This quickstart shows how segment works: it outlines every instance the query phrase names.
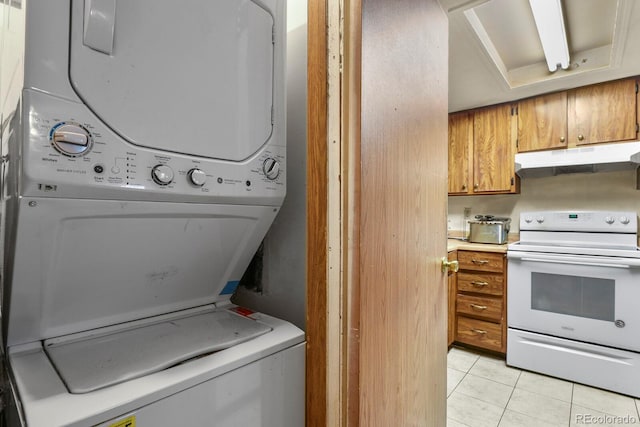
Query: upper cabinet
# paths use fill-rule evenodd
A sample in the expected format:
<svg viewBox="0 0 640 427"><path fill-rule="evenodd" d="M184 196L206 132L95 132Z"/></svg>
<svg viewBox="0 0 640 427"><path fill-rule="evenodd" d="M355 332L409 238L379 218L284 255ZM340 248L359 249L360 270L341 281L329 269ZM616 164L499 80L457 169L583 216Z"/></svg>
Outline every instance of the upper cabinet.
<svg viewBox="0 0 640 427"><path fill-rule="evenodd" d="M519 102L518 107L518 151L523 152L567 147L567 92L561 92L527 99Z"/></svg>
<svg viewBox="0 0 640 427"><path fill-rule="evenodd" d="M466 112L449 115L449 136L448 169L449 173L448 188L449 194L467 194L470 189L470 167L473 160L472 154L473 142L473 114Z"/></svg>
<svg viewBox="0 0 640 427"><path fill-rule="evenodd" d="M562 148L569 148L582 145L630 140L637 139L637 117L636 113L637 95L636 79L624 79L536 97L520 101L518 105L518 152L523 152Z"/></svg>
<svg viewBox="0 0 640 427"><path fill-rule="evenodd" d="M519 182L514 169L516 119L512 105L500 105L469 112L458 113L449 115L449 194L454 195L515 193L519 191Z"/></svg>
<svg viewBox="0 0 640 427"><path fill-rule="evenodd" d="M637 106L639 97L636 78L628 78L525 99L513 104L503 104L475 110L449 114L449 195L492 194L519 193L519 178L515 173L515 153L575 147L590 144L635 140L638 136L638 123L640 115Z"/></svg>
<svg viewBox="0 0 640 427"><path fill-rule="evenodd" d="M473 164L473 193L508 193L517 192L515 169L515 140L513 106L505 104L478 110L474 113Z"/></svg>
<svg viewBox="0 0 640 427"><path fill-rule="evenodd" d="M569 99L569 130L568 134L570 141L580 145L629 140L636 139L637 129L636 120L636 79L628 79L589 86L573 90Z"/></svg>

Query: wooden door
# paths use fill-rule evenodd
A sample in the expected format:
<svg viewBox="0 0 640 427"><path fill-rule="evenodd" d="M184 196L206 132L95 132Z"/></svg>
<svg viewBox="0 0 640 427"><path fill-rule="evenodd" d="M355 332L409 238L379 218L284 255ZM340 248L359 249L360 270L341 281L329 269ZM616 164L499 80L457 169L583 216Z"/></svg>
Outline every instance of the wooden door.
<svg viewBox="0 0 640 427"><path fill-rule="evenodd" d="M581 145L628 140L634 140L636 136L636 84L635 79L626 79L578 88L570 92L569 105L569 123L568 121L570 143Z"/></svg>
<svg viewBox="0 0 640 427"><path fill-rule="evenodd" d="M511 105L505 104L477 110L474 114L474 136L473 193L496 192L506 192L515 191L516 185L514 160L515 156L515 141L512 120L515 116Z"/></svg>
<svg viewBox="0 0 640 427"><path fill-rule="evenodd" d="M446 14L437 0L345 0L343 22L337 12L338 1L309 0L308 144L307 299L307 426L374 426L407 425L438 427L446 424L447 281L440 269L441 258L446 256L448 33ZM341 100L342 108L335 109L335 99ZM344 51L344 64L337 62ZM344 22L344 31L337 31Z"/></svg>
<svg viewBox="0 0 640 427"><path fill-rule="evenodd" d="M567 91L522 100L518 104L518 142L517 147L519 152L524 152L567 147Z"/></svg>
<svg viewBox="0 0 640 427"><path fill-rule="evenodd" d="M447 18L437 0L362 0L360 119L360 173L357 178L360 204L359 227L360 332L359 351L359 426L444 426L446 422L447 287L446 274L441 272L440 259L446 255L448 79Z"/></svg>
<svg viewBox="0 0 640 427"><path fill-rule="evenodd" d="M470 177L470 168L472 164L473 132L473 113L466 112L449 114L448 131L449 129L448 162L448 194L466 194L471 192Z"/></svg>

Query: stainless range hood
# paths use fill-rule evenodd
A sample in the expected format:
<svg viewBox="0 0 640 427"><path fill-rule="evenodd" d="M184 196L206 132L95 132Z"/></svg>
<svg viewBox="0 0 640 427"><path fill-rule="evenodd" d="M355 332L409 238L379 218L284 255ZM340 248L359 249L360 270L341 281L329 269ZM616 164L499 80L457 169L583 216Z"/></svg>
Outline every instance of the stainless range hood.
<svg viewBox="0 0 640 427"><path fill-rule="evenodd" d="M630 169L636 169L640 164L640 141L606 144L558 150L552 150L515 154L515 171L521 177L531 177L546 176L570 173L607 171Z"/></svg>

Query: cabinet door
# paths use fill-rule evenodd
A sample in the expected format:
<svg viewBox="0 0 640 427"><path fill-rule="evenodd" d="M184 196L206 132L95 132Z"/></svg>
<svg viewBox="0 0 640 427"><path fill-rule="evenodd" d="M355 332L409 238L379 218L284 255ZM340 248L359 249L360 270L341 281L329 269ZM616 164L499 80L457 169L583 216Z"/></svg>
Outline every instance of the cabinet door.
<svg viewBox="0 0 640 427"><path fill-rule="evenodd" d="M470 192L470 172L473 137L473 117L472 113L463 112L449 115L449 135L448 158L448 190L449 194L466 194Z"/></svg>
<svg viewBox="0 0 640 427"><path fill-rule="evenodd" d="M511 105L505 104L476 111L474 115L474 135L473 150L474 154L473 171L473 193L494 192L515 192L516 188L514 163L515 159L515 129L513 129L513 110Z"/></svg>
<svg viewBox="0 0 640 427"><path fill-rule="evenodd" d="M518 107L518 152L524 152L567 147L567 92L560 92L519 101Z"/></svg>
<svg viewBox="0 0 640 427"><path fill-rule="evenodd" d="M569 109L569 139L579 145L629 140L636 139L636 83L634 79L627 79L589 86L576 89L570 92Z"/></svg>

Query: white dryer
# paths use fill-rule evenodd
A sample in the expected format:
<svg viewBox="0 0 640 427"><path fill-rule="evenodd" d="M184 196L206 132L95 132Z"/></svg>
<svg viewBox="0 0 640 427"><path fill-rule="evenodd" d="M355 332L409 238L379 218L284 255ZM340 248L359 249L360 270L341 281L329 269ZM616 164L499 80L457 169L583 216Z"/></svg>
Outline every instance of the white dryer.
<svg viewBox="0 0 640 427"><path fill-rule="evenodd" d="M12 394L17 405L10 423L31 426L247 426L301 426L304 422L304 332L287 322L230 304L229 300L251 258L280 208L286 189L284 85L285 0L187 0L180 2L162 0L24 0L3 5L3 15L24 33L19 48L1 51L2 62L16 67L10 90L3 90L3 191L3 229L4 251L2 308L3 338Z"/></svg>

